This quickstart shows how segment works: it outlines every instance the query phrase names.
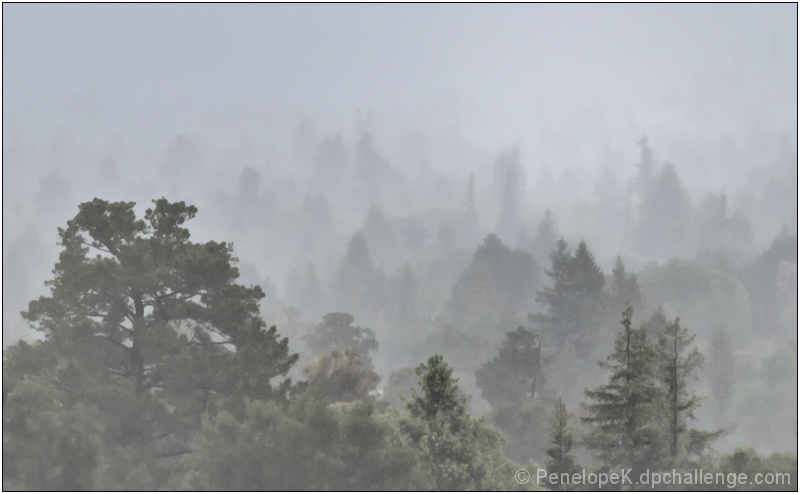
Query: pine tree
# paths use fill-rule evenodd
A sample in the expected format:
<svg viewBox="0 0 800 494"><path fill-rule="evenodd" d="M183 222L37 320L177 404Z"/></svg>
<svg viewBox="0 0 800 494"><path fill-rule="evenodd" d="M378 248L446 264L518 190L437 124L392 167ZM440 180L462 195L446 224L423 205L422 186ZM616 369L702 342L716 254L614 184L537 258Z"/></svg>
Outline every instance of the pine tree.
<svg viewBox="0 0 800 494"><path fill-rule="evenodd" d="M334 347L342 351L348 346L356 349L365 369L372 369L372 361L368 353L377 351L379 345L374 333L371 329L352 325L355 319L351 314L336 312L323 315L323 322L315 327L313 332L303 337L309 348L316 353L324 352Z"/></svg>
<svg viewBox="0 0 800 494"><path fill-rule="evenodd" d="M576 249L573 258L573 286L575 287L577 295L582 298L592 298L596 300L600 299L602 295L602 291L605 284L605 277L602 271L596 263L593 254L588 248L585 241L581 240Z"/></svg>
<svg viewBox="0 0 800 494"><path fill-rule="evenodd" d="M562 237L558 242L555 250L550 255L552 267L544 272L553 280L553 287L537 292L537 301L544 303L547 308L547 313L529 315L529 320L544 324L547 329L546 333L553 337L558 348L570 337L574 337L577 351L587 355L592 345L589 338L602 324L601 318L605 309L604 292L605 276L595 261L593 255L583 239L579 244L574 254L570 253L567 242Z"/></svg>
<svg viewBox="0 0 800 494"><path fill-rule="evenodd" d="M537 384L541 384L541 345L537 335L521 326L517 330L508 333L500 348L498 356L483 365L476 373L476 382L482 393L483 398L493 404L507 401L519 404L525 401L532 401L536 394Z"/></svg>
<svg viewBox="0 0 800 494"><path fill-rule="evenodd" d="M662 395L655 377L656 354L643 329L632 328L633 309L628 305L623 312L622 329L615 341L615 350L606 361L597 363L603 368L610 371L609 382L585 393L592 403L582 405L588 414L582 421L595 426L587 438L586 444L606 466L632 468L632 478L648 468L652 469L659 465L658 456L660 452L657 423L653 422Z"/></svg>
<svg viewBox="0 0 800 494"><path fill-rule="evenodd" d="M682 328L677 317L673 323L665 327L659 338L657 361L658 378L664 386L667 417L667 456L670 460L671 466L676 467L681 465L687 454L701 455L709 443L724 433L724 430L708 432L688 428L688 421L696 419L694 412L700 405L700 398L690 389L689 380L696 380L695 373L703 365L704 357L694 345L695 335L689 336L687 328Z"/></svg>
<svg viewBox="0 0 800 494"><path fill-rule="evenodd" d="M415 369L421 394L411 389L411 398L405 407L410 416L401 422L401 427L408 436L412 444L421 453L421 461L434 480L436 490L450 491L455 490L508 490L511 486L505 479L510 478L517 467L503 456L501 451L505 441L499 431L483 424L482 419L471 419L466 408L466 399L459 390L458 380L451 377L453 370L443 359L441 355L436 354Z"/></svg>
<svg viewBox="0 0 800 494"><path fill-rule="evenodd" d="M620 256L617 256L615 266L612 270L612 278L611 293L615 306L620 306L627 303L634 307L641 306L642 298L636 275L632 273L628 276L624 265Z"/></svg>
<svg viewBox="0 0 800 494"><path fill-rule="evenodd" d="M573 327L572 322L575 313L574 309L575 301L571 286L572 276L573 257L569 249L568 243L561 236L556 245L556 249L550 253L551 269L545 270L545 274L552 279L553 288L547 287L537 293L537 301L545 304L547 308L547 314L529 314L529 321L542 323L549 327L551 333L560 346Z"/></svg>
<svg viewBox="0 0 800 494"><path fill-rule="evenodd" d="M569 419L572 414L568 412L566 406L560 398L555 403L550 419L550 433L549 446L544 450L549 459L544 463L548 474L558 474L557 490L564 490L566 484L561 484L562 474L566 474L569 479L572 474L579 471L580 467L577 462L575 454L570 452L573 446L574 440L572 430L568 424Z"/></svg>

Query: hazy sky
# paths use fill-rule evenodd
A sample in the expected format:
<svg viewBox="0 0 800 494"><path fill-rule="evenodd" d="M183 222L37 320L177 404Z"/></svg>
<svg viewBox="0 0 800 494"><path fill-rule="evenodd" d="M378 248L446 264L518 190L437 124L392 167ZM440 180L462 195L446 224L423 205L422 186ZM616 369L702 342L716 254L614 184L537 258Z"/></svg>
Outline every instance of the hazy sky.
<svg viewBox="0 0 800 494"><path fill-rule="evenodd" d="M590 127L593 116L609 127L659 125L690 132L738 132L756 125L773 131L795 127L797 96L797 8L796 4L530 5L318 5L4 4L3 9L4 139L10 133L24 138L76 123L109 132L126 121L151 118L177 133L213 121L246 125L246 115L256 119L300 112L316 116L322 125L351 120L356 108L395 113L435 124L457 122L475 139L513 139L548 125L563 125L577 116Z"/></svg>

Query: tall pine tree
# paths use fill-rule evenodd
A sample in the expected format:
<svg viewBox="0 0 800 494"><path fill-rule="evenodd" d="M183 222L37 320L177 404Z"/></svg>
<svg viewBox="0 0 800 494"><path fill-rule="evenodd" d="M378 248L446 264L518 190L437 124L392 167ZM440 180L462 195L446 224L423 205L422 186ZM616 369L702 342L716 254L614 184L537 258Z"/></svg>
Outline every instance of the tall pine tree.
<svg viewBox="0 0 800 494"><path fill-rule="evenodd" d="M700 405L700 398L690 389L689 380L696 380L695 373L703 365L704 357L694 345L695 335L689 336L687 328L680 327L678 318L671 324L666 326L659 338L657 353L657 366L658 378L662 383L665 397L667 417L666 432L666 440L667 452L663 456L670 466L675 467L682 466L688 455L701 455L711 441L723 434L724 429L710 432L688 428L688 421L696 419L694 412Z"/></svg>
<svg viewBox="0 0 800 494"><path fill-rule="evenodd" d="M628 305L623 312L622 329L615 341L615 352L608 356L607 362L599 362L600 367L610 371L609 382L594 389L584 391L591 403L582 405L588 414L583 421L594 426L586 441L587 445L604 464L612 468L632 468L631 479L648 468L652 469L659 465L658 458L660 452L658 430L652 419L656 414L661 395L655 376L656 354L643 329L635 329L632 325L633 309Z"/></svg>

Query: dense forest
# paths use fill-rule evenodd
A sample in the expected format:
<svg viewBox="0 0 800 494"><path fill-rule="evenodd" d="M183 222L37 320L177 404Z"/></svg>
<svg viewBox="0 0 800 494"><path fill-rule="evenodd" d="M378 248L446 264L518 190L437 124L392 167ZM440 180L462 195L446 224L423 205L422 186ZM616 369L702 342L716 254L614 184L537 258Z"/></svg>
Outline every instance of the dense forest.
<svg viewBox="0 0 800 494"><path fill-rule="evenodd" d="M720 17L717 6L474 6L349 6L240 5L236 13L217 4L162 10L157 5L4 7L3 212L3 490L797 490L798 402L798 197L796 47L796 6L748 6ZM211 25L236 39L211 42Z"/></svg>

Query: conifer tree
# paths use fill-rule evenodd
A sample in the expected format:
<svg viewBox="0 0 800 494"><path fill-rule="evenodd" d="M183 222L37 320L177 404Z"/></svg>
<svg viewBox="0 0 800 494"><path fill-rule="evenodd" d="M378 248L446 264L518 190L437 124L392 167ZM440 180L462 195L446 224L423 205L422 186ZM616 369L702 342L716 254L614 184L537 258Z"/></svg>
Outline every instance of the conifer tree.
<svg viewBox="0 0 800 494"><path fill-rule="evenodd" d="M641 293L635 273L627 274L625 267L620 256L617 256L615 266L612 270L612 276L611 295L614 301L615 306L622 305L627 302L636 307L640 305L642 301Z"/></svg>
<svg viewBox="0 0 800 494"><path fill-rule="evenodd" d="M538 336L529 330L521 326L515 331L507 333L506 337L501 346L498 356L483 365L476 373L476 383L481 388L483 398L493 404L507 401L519 404L525 401L530 401L534 399L537 388L537 384L541 384L541 346Z"/></svg>
<svg viewBox="0 0 800 494"><path fill-rule="evenodd" d="M545 463L548 474L558 474L557 490L564 490L565 484L561 484L562 474L566 474L570 479L572 474L580 470L575 454L571 452L574 441L573 433L568 424L569 419L572 414L568 412L566 406L560 398L555 403L550 419L550 433L549 446L544 450L548 457Z"/></svg>
<svg viewBox="0 0 800 494"><path fill-rule="evenodd" d="M688 428L688 421L696 419L694 412L700 405L700 398L690 389L689 380L696 380L695 373L703 365L704 357L694 345L695 335L689 336L687 328L682 328L677 317L673 323L665 327L659 338L657 353L657 372L664 389L667 415L667 456L673 467L679 466L688 454L701 455L709 443L724 433L724 429L710 432Z"/></svg>
<svg viewBox="0 0 800 494"><path fill-rule="evenodd" d="M658 466L659 444L658 429L653 419L657 414L657 406L660 402L661 392L655 377L656 356L653 346L649 343L646 331L632 327L633 309L628 305L623 312L622 329L615 341L615 350L606 361L597 363L603 368L610 371L608 383L591 390L586 390L585 395L592 402L582 405L589 415L583 421L594 426L585 443L604 464L610 467L632 468L632 477L648 468L652 469Z"/></svg>
<svg viewBox="0 0 800 494"><path fill-rule="evenodd" d="M582 342L578 344L584 354L588 353L589 347L586 338L602 324L601 318L605 305L603 288L605 283L604 274L595 261L593 255L583 240L579 243L574 254L570 252L568 244L562 237L557 243L556 248L550 255L552 268L544 272L552 279L553 285L537 293L537 301L544 303L547 308L546 314L529 314L529 320L544 324L547 333L554 338L556 347L560 348L569 337L574 337Z"/></svg>

